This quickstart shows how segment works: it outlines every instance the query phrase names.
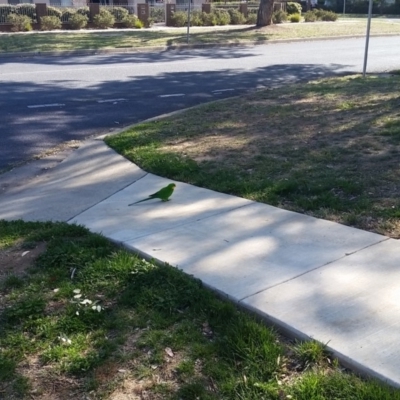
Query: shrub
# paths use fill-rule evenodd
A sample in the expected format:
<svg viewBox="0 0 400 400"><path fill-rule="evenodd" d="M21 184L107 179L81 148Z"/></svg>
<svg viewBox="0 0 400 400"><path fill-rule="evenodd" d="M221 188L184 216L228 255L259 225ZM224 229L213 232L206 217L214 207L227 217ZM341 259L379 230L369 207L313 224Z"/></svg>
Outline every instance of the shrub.
<svg viewBox="0 0 400 400"><path fill-rule="evenodd" d="M231 18L231 23L232 25L245 24L246 20L245 16L238 10L234 9L229 9L229 13Z"/></svg>
<svg viewBox="0 0 400 400"><path fill-rule="evenodd" d="M257 22L257 12L249 12L249 13L246 20L246 24L253 25L255 25Z"/></svg>
<svg viewBox="0 0 400 400"><path fill-rule="evenodd" d="M60 19L58 17L54 16L45 16L40 19L41 24L41 30L48 31L56 29L61 29L62 24Z"/></svg>
<svg viewBox="0 0 400 400"><path fill-rule="evenodd" d="M135 28L139 29L143 27L143 25L142 23L136 15L132 14L130 15L126 15L121 21L125 27L130 28Z"/></svg>
<svg viewBox="0 0 400 400"><path fill-rule="evenodd" d="M187 13L182 11L175 11L171 17L172 26L178 27L182 27L187 25Z"/></svg>
<svg viewBox="0 0 400 400"><path fill-rule="evenodd" d="M105 29L113 27L115 20L114 16L107 10L103 9L100 9L100 13L94 16L93 21L94 26L97 28L101 29Z"/></svg>
<svg viewBox="0 0 400 400"><path fill-rule="evenodd" d="M116 22L122 22L124 18L128 16L129 15L129 11L126 9L122 7L114 7L109 10L109 11L114 17Z"/></svg>
<svg viewBox="0 0 400 400"><path fill-rule="evenodd" d="M141 29L145 26L144 25L140 19L138 18L135 23L135 28L137 29ZM150 22L153 20L150 20L147 25L146 27L152 26L153 22Z"/></svg>
<svg viewBox="0 0 400 400"><path fill-rule="evenodd" d="M325 10L321 9L315 9L314 12L318 20L327 21L335 21L338 19L338 15L332 11Z"/></svg>
<svg viewBox="0 0 400 400"><path fill-rule="evenodd" d="M71 8L65 8L62 10L62 14L61 19L63 22L69 22L72 16L76 14L76 10Z"/></svg>
<svg viewBox="0 0 400 400"><path fill-rule="evenodd" d="M287 8L286 10L289 15L292 14L297 14L301 15L302 9L301 4L296 2L288 2L287 4Z"/></svg>
<svg viewBox="0 0 400 400"><path fill-rule="evenodd" d="M304 18L305 22L314 22L318 20L316 13L313 11L308 11L304 14Z"/></svg>
<svg viewBox="0 0 400 400"><path fill-rule="evenodd" d="M217 15L213 12L209 13L204 13L202 14L203 18L203 25L206 26L216 26L218 23Z"/></svg>
<svg viewBox="0 0 400 400"><path fill-rule="evenodd" d="M36 7L34 4L22 3L23 4L18 4L16 7L16 13L23 16L28 16L31 20L36 21Z"/></svg>
<svg viewBox="0 0 400 400"><path fill-rule="evenodd" d="M16 11L16 6L11 4L1 4L0 7L0 13L1 15L15 13Z"/></svg>
<svg viewBox="0 0 400 400"><path fill-rule="evenodd" d="M295 23L296 23L300 22L301 16L300 14L296 13L297 14L293 14L289 15L289 18L290 22Z"/></svg>
<svg viewBox="0 0 400 400"><path fill-rule="evenodd" d="M149 18L148 18L146 22L144 23L145 24L141 23L143 28L143 26L146 28L150 28L152 25L153 27L154 21L151 17Z"/></svg>
<svg viewBox="0 0 400 400"><path fill-rule="evenodd" d="M164 22L164 8L162 7L151 7L150 10L150 18L152 18L154 22Z"/></svg>
<svg viewBox="0 0 400 400"><path fill-rule="evenodd" d="M288 17L286 12L282 10L278 10L274 12L272 16L272 22L275 24L279 24L287 21Z"/></svg>
<svg viewBox="0 0 400 400"><path fill-rule="evenodd" d="M68 21L70 25L70 28L76 30L82 29L86 27L89 19L88 18L86 15L83 15L77 12L70 17Z"/></svg>
<svg viewBox="0 0 400 400"><path fill-rule="evenodd" d="M324 12L321 17L322 21L336 21L338 19L338 15L335 12L331 11L324 11Z"/></svg>
<svg viewBox="0 0 400 400"><path fill-rule="evenodd" d="M230 24L231 20L231 17L228 11L220 9L217 9L213 11L213 13L216 17L217 23L217 25L226 25Z"/></svg>
<svg viewBox="0 0 400 400"><path fill-rule="evenodd" d="M88 19L89 21L90 16L90 12L89 7L85 6L83 7L81 7L76 10L76 14L77 12L78 14L86 16Z"/></svg>
<svg viewBox="0 0 400 400"><path fill-rule="evenodd" d="M32 19L25 15L10 14L7 18L7 22L11 24L12 24L12 26L11 30L15 32L20 31L31 31L32 29Z"/></svg>
<svg viewBox="0 0 400 400"><path fill-rule="evenodd" d="M322 9L317 9L313 11L315 14L318 20L322 20L322 17L326 11Z"/></svg>
<svg viewBox="0 0 400 400"><path fill-rule="evenodd" d="M13 5L0 5L0 23L3 23L7 21L7 19L8 15L16 13L16 7Z"/></svg>
<svg viewBox="0 0 400 400"><path fill-rule="evenodd" d="M200 11L193 11L193 13L191 13L191 17L190 22L191 26L202 26L204 25L202 12Z"/></svg>
<svg viewBox="0 0 400 400"><path fill-rule="evenodd" d="M50 16L54 16L59 18L60 19L62 15L62 11L61 10L56 8L56 7L51 6L47 6L47 15Z"/></svg>

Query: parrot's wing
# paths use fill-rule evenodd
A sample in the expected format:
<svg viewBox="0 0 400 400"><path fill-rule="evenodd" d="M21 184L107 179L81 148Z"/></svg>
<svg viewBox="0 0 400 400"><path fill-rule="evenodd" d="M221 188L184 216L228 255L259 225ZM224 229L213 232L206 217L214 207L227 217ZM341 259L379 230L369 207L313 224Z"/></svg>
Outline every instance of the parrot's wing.
<svg viewBox="0 0 400 400"><path fill-rule="evenodd" d="M169 187L164 187L166 188L161 189L158 194L160 198L164 198L163 199L170 196L172 193Z"/></svg>
<svg viewBox="0 0 400 400"><path fill-rule="evenodd" d="M160 192L160 190L148 196L151 198L154 198L158 196Z"/></svg>
<svg viewBox="0 0 400 400"><path fill-rule="evenodd" d="M165 187L163 188L162 188L158 191L150 195L149 196L149 197L153 198L157 198L164 193L162 192L164 191L169 187Z"/></svg>
<svg viewBox="0 0 400 400"><path fill-rule="evenodd" d="M170 190L171 190L169 186L167 186L161 189L157 192L149 196L149 197L154 198L158 198L162 199L166 197L167 195L169 198L170 194ZM172 195L172 190L171 193Z"/></svg>

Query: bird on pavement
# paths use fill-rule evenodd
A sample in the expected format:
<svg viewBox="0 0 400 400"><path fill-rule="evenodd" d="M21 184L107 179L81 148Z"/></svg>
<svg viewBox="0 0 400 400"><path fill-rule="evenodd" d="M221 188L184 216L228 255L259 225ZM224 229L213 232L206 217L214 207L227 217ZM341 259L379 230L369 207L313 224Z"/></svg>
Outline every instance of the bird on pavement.
<svg viewBox="0 0 400 400"><path fill-rule="evenodd" d="M148 198L129 204L128 206L130 206L146 201L158 198L159 199L160 199L164 202L169 201L169 198L172 194L176 186L176 183L172 183L161 189L155 193L148 196Z"/></svg>

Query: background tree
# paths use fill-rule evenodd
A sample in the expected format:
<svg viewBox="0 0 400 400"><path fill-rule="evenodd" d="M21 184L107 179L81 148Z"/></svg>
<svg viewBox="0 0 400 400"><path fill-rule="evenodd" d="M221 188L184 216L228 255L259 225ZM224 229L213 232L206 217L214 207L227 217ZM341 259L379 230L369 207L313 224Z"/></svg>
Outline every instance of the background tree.
<svg viewBox="0 0 400 400"><path fill-rule="evenodd" d="M257 15L257 21L256 25L260 27L265 26L271 25L272 23L273 3L275 2L272 0L260 0L260 3Z"/></svg>

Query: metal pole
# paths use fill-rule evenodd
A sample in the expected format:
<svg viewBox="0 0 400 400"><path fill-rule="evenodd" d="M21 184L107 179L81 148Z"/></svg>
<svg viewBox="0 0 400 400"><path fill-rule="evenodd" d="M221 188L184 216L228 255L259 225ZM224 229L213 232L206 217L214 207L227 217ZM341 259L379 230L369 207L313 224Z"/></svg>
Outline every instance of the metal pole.
<svg viewBox="0 0 400 400"><path fill-rule="evenodd" d="M189 0L188 13L187 31L187 43L189 43L189 36L190 20L190 16L191 4L191 0Z"/></svg>
<svg viewBox="0 0 400 400"><path fill-rule="evenodd" d="M343 15L345 15L346 1L347 0L344 0L343 3Z"/></svg>
<svg viewBox="0 0 400 400"><path fill-rule="evenodd" d="M366 41L364 59L363 72L363 76L365 79L367 63L368 54L368 50L370 33L370 29L372 12L372 8L373 0L369 0L368 20L367 24Z"/></svg>

